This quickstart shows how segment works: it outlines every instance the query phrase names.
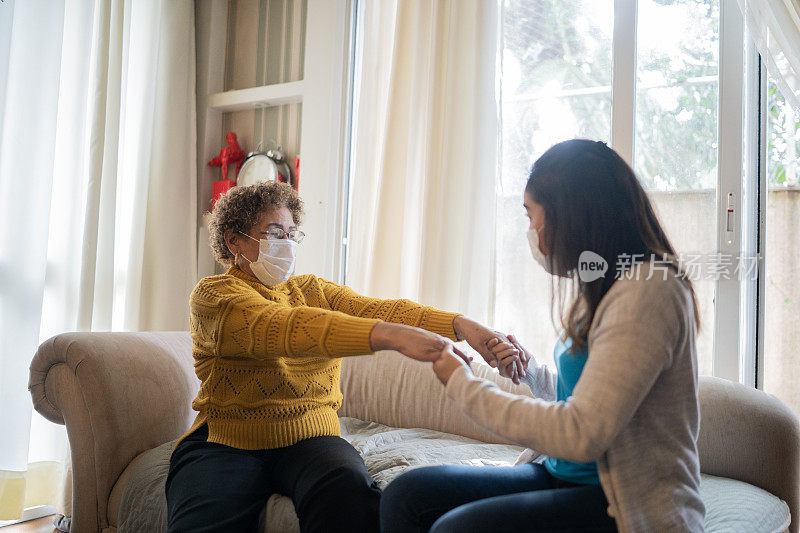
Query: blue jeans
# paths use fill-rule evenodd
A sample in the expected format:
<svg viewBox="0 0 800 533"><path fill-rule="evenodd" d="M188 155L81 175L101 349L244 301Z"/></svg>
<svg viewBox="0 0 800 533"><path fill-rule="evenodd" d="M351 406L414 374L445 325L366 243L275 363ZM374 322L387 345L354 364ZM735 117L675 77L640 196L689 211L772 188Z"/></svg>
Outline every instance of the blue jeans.
<svg viewBox="0 0 800 533"><path fill-rule="evenodd" d="M436 466L413 469L403 474L390 483L384 491L380 509L382 533L407 532L484 532L513 531L616 532L615 522L607 513L607 501L601 487L593 485L578 485L554 478L541 464L532 463L510 467Z"/></svg>

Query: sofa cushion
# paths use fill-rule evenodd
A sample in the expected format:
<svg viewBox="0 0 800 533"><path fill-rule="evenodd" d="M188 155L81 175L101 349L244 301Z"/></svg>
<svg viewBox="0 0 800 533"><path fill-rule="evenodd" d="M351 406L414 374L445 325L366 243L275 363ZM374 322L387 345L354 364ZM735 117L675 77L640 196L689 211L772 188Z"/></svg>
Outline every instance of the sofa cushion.
<svg viewBox="0 0 800 533"><path fill-rule="evenodd" d="M524 449L516 446L486 443L465 437L421 428L394 428L379 424L342 416L340 420L342 436L352 444L364 459L366 466L382 489L395 477L410 468L441 464L460 464L480 467L511 466ZM741 531L750 533L782 531L788 526L789 516L788 505L768 492L743 482L702 474L700 494L707 508L706 532ZM166 502L164 490L173 440L147 452L132 466L119 509L118 532L149 531L156 533L166 531ZM289 498L277 494L270 497L261 513L260 532L299 532L299 526L292 502Z"/></svg>
<svg viewBox="0 0 800 533"><path fill-rule="evenodd" d="M705 531L736 532L783 532L789 527L791 519L788 505L779 498L764 490L744 482L705 474L701 474L700 496L706 506Z"/></svg>

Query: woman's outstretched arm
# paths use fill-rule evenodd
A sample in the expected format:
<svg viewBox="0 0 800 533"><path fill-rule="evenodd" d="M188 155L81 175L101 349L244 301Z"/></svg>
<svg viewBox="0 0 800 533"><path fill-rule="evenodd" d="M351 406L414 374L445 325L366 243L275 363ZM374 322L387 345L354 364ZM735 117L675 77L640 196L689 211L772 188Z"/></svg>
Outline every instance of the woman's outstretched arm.
<svg viewBox="0 0 800 533"><path fill-rule="evenodd" d="M223 277L219 278L206 278L200 281L190 297L191 333L196 351L208 356L251 359L305 356L339 357L368 354L380 350L392 349L417 360L434 361L449 341L438 334L402 324L390 324L377 319L352 316L338 311L310 306L288 307L266 299L245 283Z"/></svg>
<svg viewBox="0 0 800 533"><path fill-rule="evenodd" d="M433 307L420 304L407 299L385 299L373 298L361 295L346 286L334 283L317 277L330 308L357 317L375 319L408 325L431 331L455 341L465 340L474 349L492 366L497 366L497 362L492 352L487 345L489 341L496 338L508 348L513 348L504 335L485 326L459 313L446 312ZM524 364L517 358L517 374L509 374L515 382L519 383L517 376L524 374Z"/></svg>
<svg viewBox="0 0 800 533"><path fill-rule="evenodd" d="M353 316L364 318L377 319L387 322L399 323L432 331L452 340L460 340L454 327L454 319L460 314L443 311L433 307L420 304L407 299L384 299L368 297L357 293L348 287L331 282L321 278L316 278L331 309Z"/></svg>

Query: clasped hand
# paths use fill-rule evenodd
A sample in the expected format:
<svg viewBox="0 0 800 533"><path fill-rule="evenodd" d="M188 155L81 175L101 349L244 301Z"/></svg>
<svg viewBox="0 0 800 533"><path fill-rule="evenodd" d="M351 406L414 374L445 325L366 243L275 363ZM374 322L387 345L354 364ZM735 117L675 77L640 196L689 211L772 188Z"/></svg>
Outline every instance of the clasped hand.
<svg viewBox="0 0 800 533"><path fill-rule="evenodd" d="M519 384L520 377L524 376L531 356L517 341L513 336L507 336L484 326L463 316L458 316L454 322L454 328L458 337L464 340L483 357L489 365L498 368L500 375L511 379L515 384ZM455 351L455 347L446 346L442 351L440 356L433 364L434 371L442 383L446 384L452 374L460 365L464 364L464 359Z"/></svg>
<svg viewBox="0 0 800 533"><path fill-rule="evenodd" d="M374 326L370 338L371 347L374 351L386 349L396 350L408 357L419 361L434 362L433 369L440 381L446 384L455 369L462 364L468 367L472 358L463 353L458 347L449 340L435 333L419 328L394 323L380 322ZM500 375L512 379L516 385L525 373L530 356L516 341L512 336L506 336L464 316L459 316L454 320L453 325L457 338L466 341L473 349L479 353L490 366L498 368Z"/></svg>

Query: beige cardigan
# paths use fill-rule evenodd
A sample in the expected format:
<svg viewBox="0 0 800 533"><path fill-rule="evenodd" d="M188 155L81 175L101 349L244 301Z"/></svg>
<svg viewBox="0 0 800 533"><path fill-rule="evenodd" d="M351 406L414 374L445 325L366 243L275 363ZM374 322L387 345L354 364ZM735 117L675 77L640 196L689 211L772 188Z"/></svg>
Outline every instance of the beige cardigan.
<svg viewBox="0 0 800 533"><path fill-rule="evenodd" d="M589 332L588 346L589 356L571 397L562 403L508 394L489 381L475 377L465 366L458 369L449 380L445 391L471 419L498 435L547 455L578 462L597 461L599 478L609 504L608 513L615 518L619 531L703 531L705 509L699 495L700 473L697 446L699 419L697 363L693 306L688 286L673 273L653 269L646 263L633 271L634 279L621 279L614 283L599 305ZM552 378L544 367L533 363L526 376L536 397L538 388L552 401Z"/></svg>

